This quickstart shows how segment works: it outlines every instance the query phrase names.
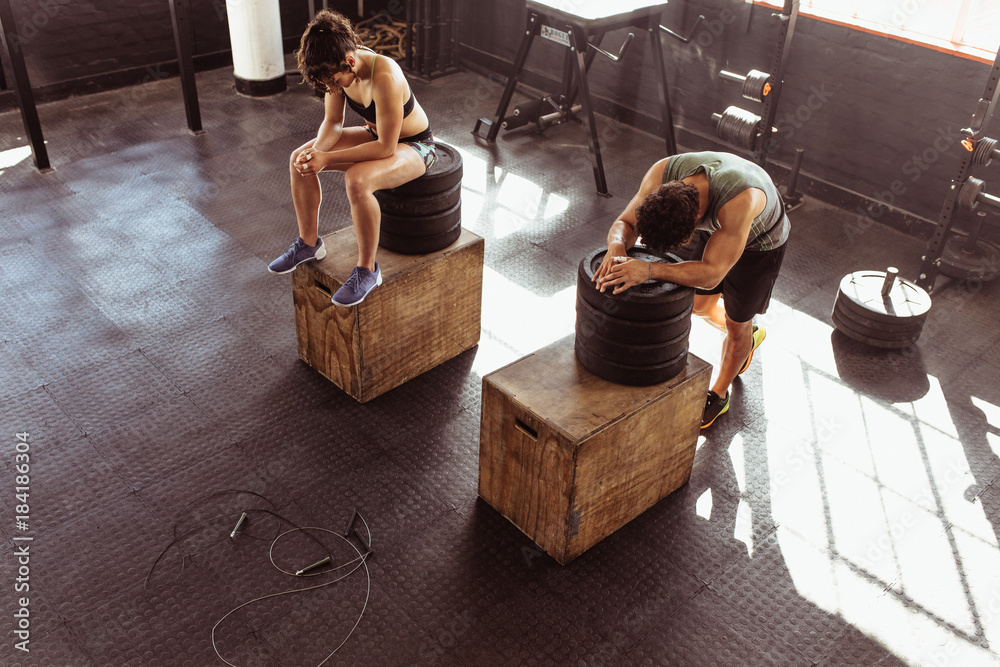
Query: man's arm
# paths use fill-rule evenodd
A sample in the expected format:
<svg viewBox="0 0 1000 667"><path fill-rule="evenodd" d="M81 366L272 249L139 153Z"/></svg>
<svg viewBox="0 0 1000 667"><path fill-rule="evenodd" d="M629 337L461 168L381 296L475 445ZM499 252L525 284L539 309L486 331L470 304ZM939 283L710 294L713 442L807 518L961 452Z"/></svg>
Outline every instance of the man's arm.
<svg viewBox="0 0 1000 667"><path fill-rule="evenodd" d="M634 195L625 209L612 224L607 237L607 244L608 250L600 267L595 273L594 280L601 291L604 291L604 278L614 265L614 257L625 256L627 250L633 247L638 239L635 210L645 197L654 191L662 184L663 173L668 157L657 162L647 171L640 185L639 191Z"/></svg>

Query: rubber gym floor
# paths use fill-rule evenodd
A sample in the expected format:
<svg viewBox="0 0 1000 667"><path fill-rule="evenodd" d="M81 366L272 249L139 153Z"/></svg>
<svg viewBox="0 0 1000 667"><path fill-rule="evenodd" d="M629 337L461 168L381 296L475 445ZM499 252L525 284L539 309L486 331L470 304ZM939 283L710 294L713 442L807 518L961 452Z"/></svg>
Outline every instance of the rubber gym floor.
<svg viewBox="0 0 1000 667"><path fill-rule="evenodd" d="M607 228L663 149L663 140L601 117L602 144L612 198L596 196L582 127L571 123L535 133L503 133L493 147L470 134L476 119L494 112L502 86L468 71L412 85L438 136L464 155L463 225L486 239L482 336L479 346L362 405L298 360L290 278L265 271L296 235L285 166L289 151L314 136L323 108L303 85L264 100L239 97L228 69L197 76L204 135L188 133L179 81L168 79L39 106L54 172L41 175L33 168L17 112L1 114L0 391L2 398L2 663L6 665L207 665L236 664L316 666L343 642L327 665L997 665L1000 652L1000 325L997 284L953 284L940 291L916 347L882 352L842 337L829 318L840 280L848 272L894 266L912 280L924 246L922 240L811 199L791 214L793 233L769 312L760 318L768 333L748 372L734 383L731 410L701 437L690 482L564 568L476 496L482 376L573 332L576 266L585 253L603 245ZM371 529L373 556L338 582L305 594L246 602L300 586L270 561L271 538L294 524L342 531L357 508ZM325 176L321 233L350 225L341 175ZM274 563L287 570L313 563L317 545L295 532L274 545ZM16 525L18 433L27 433L30 465L26 526ZM720 334L695 321L690 349L711 364L719 360ZM320 533L342 563L357 557L352 546ZM243 507L258 508L234 539L229 536ZM13 631L27 625L30 650Z"/></svg>

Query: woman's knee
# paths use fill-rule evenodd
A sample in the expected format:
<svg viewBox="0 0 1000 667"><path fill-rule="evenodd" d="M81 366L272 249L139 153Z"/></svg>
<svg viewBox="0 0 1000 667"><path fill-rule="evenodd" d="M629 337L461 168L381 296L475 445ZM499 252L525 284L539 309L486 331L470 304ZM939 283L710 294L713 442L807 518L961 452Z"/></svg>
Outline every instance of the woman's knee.
<svg viewBox="0 0 1000 667"><path fill-rule="evenodd" d="M368 178L365 170L350 168L345 172L345 188L349 201L356 201L371 196L375 189L372 184L371 179Z"/></svg>

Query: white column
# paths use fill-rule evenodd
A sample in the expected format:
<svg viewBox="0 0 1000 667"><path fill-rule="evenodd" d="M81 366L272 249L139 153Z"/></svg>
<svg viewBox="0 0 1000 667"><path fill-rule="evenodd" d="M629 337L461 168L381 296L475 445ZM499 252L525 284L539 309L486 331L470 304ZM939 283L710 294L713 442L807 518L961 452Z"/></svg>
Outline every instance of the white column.
<svg viewBox="0 0 1000 667"><path fill-rule="evenodd" d="M279 0L226 0L234 66L236 92L255 97L275 94L286 90L284 54L283 55Z"/></svg>

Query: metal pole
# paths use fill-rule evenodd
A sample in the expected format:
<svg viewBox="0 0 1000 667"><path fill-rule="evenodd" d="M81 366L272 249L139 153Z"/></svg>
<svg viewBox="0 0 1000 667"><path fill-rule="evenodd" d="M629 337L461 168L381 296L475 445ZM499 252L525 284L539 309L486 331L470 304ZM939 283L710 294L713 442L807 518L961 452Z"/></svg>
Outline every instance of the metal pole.
<svg viewBox="0 0 1000 667"><path fill-rule="evenodd" d="M423 0L424 4L423 33L423 43L422 47L423 59L422 66L424 75L427 79L431 79L432 63L432 38L434 25L433 16L433 9L432 5L435 0Z"/></svg>
<svg viewBox="0 0 1000 667"><path fill-rule="evenodd" d="M413 7L415 0L406 0L405 7L405 19L406 27L405 38L406 42L405 55L405 70L413 72L414 48L414 34Z"/></svg>
<svg viewBox="0 0 1000 667"><path fill-rule="evenodd" d="M193 66L193 53L189 14L188 0L169 0L175 41L188 126L192 132L197 134L203 132L202 127Z"/></svg>
<svg viewBox="0 0 1000 667"><path fill-rule="evenodd" d="M30 82L21 51L21 43L12 9L9 0L0 0L0 27L4 32L4 39L11 62L15 96L19 107L26 133L29 138L34 163L37 169L44 172L51 169Z"/></svg>

